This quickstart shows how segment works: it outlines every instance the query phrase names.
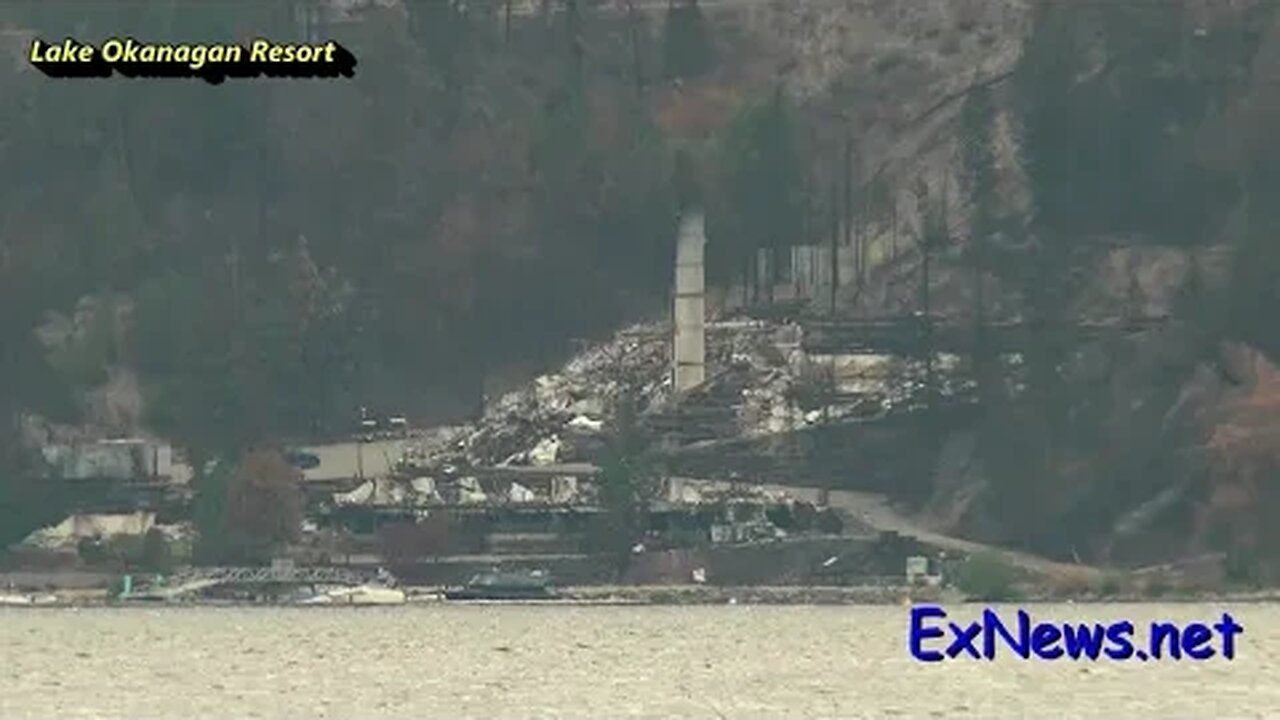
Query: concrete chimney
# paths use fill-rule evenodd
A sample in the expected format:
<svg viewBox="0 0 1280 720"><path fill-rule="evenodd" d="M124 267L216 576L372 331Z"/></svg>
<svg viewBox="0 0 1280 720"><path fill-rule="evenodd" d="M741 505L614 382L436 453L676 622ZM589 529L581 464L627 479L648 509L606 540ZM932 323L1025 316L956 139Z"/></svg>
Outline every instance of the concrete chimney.
<svg viewBox="0 0 1280 720"><path fill-rule="evenodd" d="M673 311L673 389L678 393L701 384L705 379L705 276L704 272L705 222L702 212L690 211L682 215L677 243Z"/></svg>

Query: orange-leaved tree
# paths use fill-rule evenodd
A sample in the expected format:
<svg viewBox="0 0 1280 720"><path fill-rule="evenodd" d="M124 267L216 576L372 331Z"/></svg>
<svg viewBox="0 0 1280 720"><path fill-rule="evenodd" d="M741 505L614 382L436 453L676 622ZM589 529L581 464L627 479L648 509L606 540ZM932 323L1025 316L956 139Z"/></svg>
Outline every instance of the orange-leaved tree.
<svg viewBox="0 0 1280 720"><path fill-rule="evenodd" d="M263 561L299 536L303 509L299 471L290 465L279 452L272 450L252 450L243 456L227 486L226 509L224 519L225 547L229 557L244 561Z"/></svg>

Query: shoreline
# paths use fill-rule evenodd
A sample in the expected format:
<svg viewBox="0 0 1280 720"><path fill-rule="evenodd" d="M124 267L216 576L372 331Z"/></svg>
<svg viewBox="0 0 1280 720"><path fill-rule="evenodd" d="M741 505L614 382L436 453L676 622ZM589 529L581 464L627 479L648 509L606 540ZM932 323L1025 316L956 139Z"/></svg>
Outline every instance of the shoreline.
<svg viewBox="0 0 1280 720"><path fill-rule="evenodd" d="M504 605L581 607L586 606L904 606L918 604L964 605L1012 605L1027 606L1073 604L1080 605L1123 604L1280 604L1280 588L1248 591L1172 592L1156 596L1131 593L1103 596L1099 595L1031 594L1020 597L985 600L971 597L953 589L913 588L902 586L764 586L650 585L614 586L581 586L560 588L556 597L543 600L445 600L439 588L407 587L404 603L363 605L359 604L304 605L290 602L268 601L263 602L192 599L169 601L120 600L109 596L107 591L0 593L0 609L71 609L75 608L154 609L241 607L276 608L323 608Z"/></svg>

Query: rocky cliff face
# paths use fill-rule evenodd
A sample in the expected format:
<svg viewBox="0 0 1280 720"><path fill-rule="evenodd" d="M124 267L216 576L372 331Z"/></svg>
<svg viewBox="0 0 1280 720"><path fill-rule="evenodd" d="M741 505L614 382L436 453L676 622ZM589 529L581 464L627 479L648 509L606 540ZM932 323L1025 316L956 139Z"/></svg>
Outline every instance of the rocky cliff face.
<svg viewBox="0 0 1280 720"><path fill-rule="evenodd" d="M1034 478L1037 527L1021 527L997 498L1006 491L993 483L979 431L952 435L939 457L929 515L944 530L1055 552L1140 564L1209 551L1264 558L1274 545L1266 518L1280 508L1271 485L1277 474L1273 363L1260 348L1231 342L1206 354L1201 343L1206 334L1221 339L1235 333L1226 320L1198 317L1209 300L1187 296L1193 280L1220 289L1231 284L1229 265L1235 243L1257 229L1257 207L1249 211L1247 198L1272 176L1258 168L1273 152L1266 136L1276 113L1274 70L1280 27L1261 2L1171 3L1163 31L1176 50L1145 68L1170 104L1178 90L1159 84L1174 77L1213 97L1202 114L1143 131L1168 149L1152 162L1173 169L1196 164L1242 190L1239 200L1212 200L1190 211L1199 225L1190 232L1073 231L1066 239L1087 249L1070 299L1070 317L1103 322L1131 317L1172 318L1169 328L1136 336L1107 338L1074 347L1062 369L1068 398L1061 408L1062 437L1054 443L1044 479ZM856 139L859 176L881 182L880 207L863 212L856 233L865 238L872 270L863 286L842 292L845 306L865 314L903 314L920 308L922 256L919 245L927 203L946 196L949 241L933 257L930 287L933 312L964 318L973 306L972 270L965 257L971 208L962 191L960 108L968 88L988 82L996 103L994 155L1001 215L1028 217L1035 205L1019 152L1021 127L1009 80L1029 30L1031 3L951 3L816 2L757 10L751 26L771 40L794 91L814 120L817 136L830 147L848 129ZM1094 52L1089 39L1074 87L1104 88L1144 58ZM989 317L1017 317L1026 311L1016 286L993 277L986 300ZM1147 181L1157 185L1166 179L1153 169Z"/></svg>
<svg viewBox="0 0 1280 720"><path fill-rule="evenodd" d="M1059 426L1041 478L1027 478L1038 512L1011 512L999 499L1009 491L991 477L991 427L955 434L942 446L928 515L943 529L1001 542L1032 545L1043 551L1140 564L1213 549L1262 553L1273 441L1267 418L1271 365L1257 349L1239 345L1204 353L1205 322L1187 310L1191 280L1219 288L1226 284L1232 242L1249 230L1250 213L1229 200L1187 210L1198 223L1195 230L1107 227L1067 231L1065 240L1083 249L1066 315L1093 323L1135 318L1172 318L1168 328L1137 335L1106 337L1073 347L1062 367L1066 399L1050 422ZM931 258L931 311L963 319L973 313L975 284L969 257L972 203L964 189L962 106L972 87L991 90L995 213L1017 220L1009 235L1032 235L1025 224L1037 208L1023 150L1024 128L1013 74L1033 28L1035 3L1006 0L901 3L885 0L813 0L800 3L762 2L712 8L721 41L734 45L741 60L662 99L663 118L701 118L691 135L703 138L730 118L736 101L781 83L802 112L816 183L838 178L845 137L854 141L854 180L868 188L849 234L864 242L870 270L859 287L846 279L839 301L847 310L870 315L904 314L920 309L925 212L941 199L946 211L947 240ZM1073 40L1080 55L1068 91L1112 101L1126 82L1151 90L1157 118L1167 110L1171 121L1141 130L1126 144L1150 138L1164 150L1132 162L1153 164L1140 182L1157 186L1192 164L1226 177L1230 186L1270 145L1261 139L1277 106L1268 85L1279 34L1257 1L1171 3L1160 19L1104 16L1108 8L1083 11L1075 29L1094 27L1098 32ZM1025 316L1027 308L1017 281L993 275L985 289L987 316L1008 319ZM1203 113L1178 114L1182 90L1212 96ZM1102 143L1096 154L1124 154L1128 146ZM1168 202L1154 202L1151 214L1174 214ZM1123 121L1127 113L1112 107L1104 122ZM1009 428L1031 422L1010 409ZM1117 188L1138 203L1143 187Z"/></svg>
<svg viewBox="0 0 1280 720"><path fill-rule="evenodd" d="M1250 573L1274 573L1275 536L1273 517L1280 507L1280 369L1256 349L1238 344L1223 344L1213 356L1200 362L1182 330L1172 329L1092 350L1075 369L1072 388L1077 397L1067 408L1077 430L1090 427L1093 432L1064 439L1052 481L1036 500L1040 534L1021 534L1001 509L999 483L994 481L975 432L958 432L946 442L936 464L933 495L924 512L936 529L996 542L1039 543L1037 549L1054 554L1092 558L1127 566L1151 564L1208 553L1223 553Z"/></svg>

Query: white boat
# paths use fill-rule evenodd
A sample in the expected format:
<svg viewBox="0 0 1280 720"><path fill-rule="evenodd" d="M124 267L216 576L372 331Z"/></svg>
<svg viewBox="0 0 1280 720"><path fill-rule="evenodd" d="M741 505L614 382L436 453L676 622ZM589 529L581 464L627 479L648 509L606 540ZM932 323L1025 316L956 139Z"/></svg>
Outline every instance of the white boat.
<svg viewBox="0 0 1280 720"><path fill-rule="evenodd" d="M301 601L301 605L354 605L358 606L373 605L398 605L405 604L407 600L406 595L402 589L372 585L362 585L360 586L339 588L326 591Z"/></svg>
<svg viewBox="0 0 1280 720"><path fill-rule="evenodd" d="M41 595L32 595L0 594L0 606L45 606L57 604L58 600L56 596L47 594Z"/></svg>

